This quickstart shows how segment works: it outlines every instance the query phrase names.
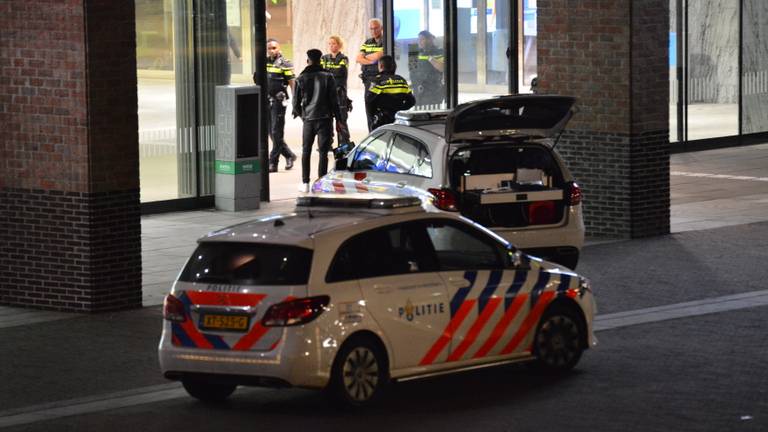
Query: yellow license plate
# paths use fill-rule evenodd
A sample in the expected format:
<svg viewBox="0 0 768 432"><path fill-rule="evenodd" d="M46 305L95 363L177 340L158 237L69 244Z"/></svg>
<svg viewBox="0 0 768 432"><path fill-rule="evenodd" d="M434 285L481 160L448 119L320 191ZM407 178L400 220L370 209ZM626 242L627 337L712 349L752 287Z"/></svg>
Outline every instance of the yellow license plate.
<svg viewBox="0 0 768 432"><path fill-rule="evenodd" d="M245 315L206 314L201 316L200 323L200 328L206 330L246 331L249 326L249 316Z"/></svg>

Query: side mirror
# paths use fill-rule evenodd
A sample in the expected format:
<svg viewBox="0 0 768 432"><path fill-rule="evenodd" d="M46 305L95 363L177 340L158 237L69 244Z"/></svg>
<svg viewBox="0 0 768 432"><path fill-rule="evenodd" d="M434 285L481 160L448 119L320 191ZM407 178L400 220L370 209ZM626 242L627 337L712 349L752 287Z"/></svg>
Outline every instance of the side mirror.
<svg viewBox="0 0 768 432"><path fill-rule="evenodd" d="M335 169L340 171L347 170L348 166L347 158L340 158L342 159L337 159L335 162Z"/></svg>
<svg viewBox="0 0 768 432"><path fill-rule="evenodd" d="M515 269L528 269L527 261L524 257L522 252L514 248L509 248L507 254L509 263L509 267Z"/></svg>

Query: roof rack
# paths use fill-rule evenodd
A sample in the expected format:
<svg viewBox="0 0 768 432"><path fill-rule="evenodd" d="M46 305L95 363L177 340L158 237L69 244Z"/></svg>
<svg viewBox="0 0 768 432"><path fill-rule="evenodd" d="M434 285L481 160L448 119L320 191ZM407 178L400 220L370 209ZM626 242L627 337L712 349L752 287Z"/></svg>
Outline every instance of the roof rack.
<svg viewBox="0 0 768 432"><path fill-rule="evenodd" d="M296 203L297 208L302 207L307 209L320 207L324 208L343 209L361 209L384 210L391 210L411 208L421 208L422 202L418 197L403 196L401 197L384 195L371 197L371 193L364 196L339 196L335 194L313 194L298 197Z"/></svg>
<svg viewBox="0 0 768 432"><path fill-rule="evenodd" d="M451 110L436 110L432 111L400 111L396 113L395 120L395 124L400 124L408 126L414 126L444 123Z"/></svg>

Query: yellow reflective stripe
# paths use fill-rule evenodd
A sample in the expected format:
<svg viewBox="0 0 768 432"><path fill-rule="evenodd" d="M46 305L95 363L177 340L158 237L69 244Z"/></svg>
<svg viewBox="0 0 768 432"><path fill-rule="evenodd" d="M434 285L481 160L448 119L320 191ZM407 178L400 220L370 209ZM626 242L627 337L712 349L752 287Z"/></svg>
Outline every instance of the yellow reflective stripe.
<svg viewBox="0 0 768 432"><path fill-rule="evenodd" d="M374 45L363 44L361 47L360 51L363 51L367 53L370 53L383 51L383 47L382 46Z"/></svg>
<svg viewBox="0 0 768 432"><path fill-rule="evenodd" d="M418 58L418 60L429 60L429 56L423 55L419 55Z"/></svg>
<svg viewBox="0 0 768 432"><path fill-rule="evenodd" d="M411 93L411 89L406 87L396 87L394 88L385 88L381 89L380 93L387 94L404 94Z"/></svg>
<svg viewBox="0 0 768 432"><path fill-rule="evenodd" d="M424 60L428 61L430 56L427 55L419 55L418 58L418 60ZM431 56L433 60L443 60L444 56L440 55L441 56L436 55L435 56Z"/></svg>
<svg viewBox="0 0 768 432"><path fill-rule="evenodd" d="M284 75L288 77L293 77L294 75L292 70L290 69L284 69L283 72Z"/></svg>
<svg viewBox="0 0 768 432"><path fill-rule="evenodd" d="M266 70L267 70L268 73L278 73L279 75L284 70L278 67L271 66L267 66Z"/></svg>

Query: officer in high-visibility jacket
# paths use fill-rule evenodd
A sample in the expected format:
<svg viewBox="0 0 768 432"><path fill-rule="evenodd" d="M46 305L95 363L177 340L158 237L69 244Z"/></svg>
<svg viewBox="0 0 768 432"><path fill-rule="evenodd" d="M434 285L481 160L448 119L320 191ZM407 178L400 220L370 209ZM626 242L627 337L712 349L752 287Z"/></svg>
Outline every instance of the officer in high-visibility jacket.
<svg viewBox="0 0 768 432"><path fill-rule="evenodd" d="M369 132L373 129L373 112L368 102L367 94L369 88L379 72L378 67L378 63L380 59L384 54L383 41L383 28L381 20L374 18L369 20L369 30L372 37L364 41L356 58L356 62L361 64L361 72L360 77L362 80L364 89L366 114Z"/></svg>
<svg viewBox="0 0 768 432"><path fill-rule="evenodd" d="M329 52L321 57L320 66L332 74L336 84L336 89L335 89L341 117L336 119L336 125L335 129L338 141L336 146L344 147L350 144L350 134L347 122L348 113L352 108L351 101L347 95L347 84L349 61L348 57L341 51L343 49L344 43L340 36L333 35L328 38L328 46Z"/></svg>
<svg viewBox="0 0 768 432"><path fill-rule="evenodd" d="M414 95L419 106L427 105L437 109L445 99L445 89L443 73L444 69L444 53L442 49L436 45L434 35L425 29L418 34L418 44L419 50L414 62L408 64L411 66L410 74Z"/></svg>
<svg viewBox="0 0 768 432"><path fill-rule="evenodd" d="M396 74L396 64L393 56L385 55L380 58L378 64L379 73L371 85L366 95L366 102L372 109L373 114L372 130L380 126L394 122L396 111L407 110L414 106L415 100L412 90L407 81L402 77Z"/></svg>
<svg viewBox="0 0 768 432"><path fill-rule="evenodd" d="M294 91L294 79L293 66L289 60L282 56L279 42L271 37L267 42L267 93L270 110L270 127L269 132L273 145L272 150L269 155L269 172L276 172L280 155L286 157L286 170L292 169L297 157L290 149L284 139L285 115L288 97L287 87ZM254 73L254 82L256 82L256 77Z"/></svg>

